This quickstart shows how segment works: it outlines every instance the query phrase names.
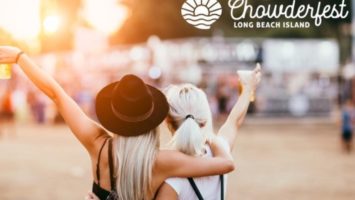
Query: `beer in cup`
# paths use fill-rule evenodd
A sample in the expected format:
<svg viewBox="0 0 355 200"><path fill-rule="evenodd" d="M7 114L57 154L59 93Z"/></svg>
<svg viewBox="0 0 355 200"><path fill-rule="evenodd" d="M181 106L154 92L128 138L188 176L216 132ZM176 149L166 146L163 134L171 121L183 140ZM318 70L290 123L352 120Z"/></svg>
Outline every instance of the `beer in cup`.
<svg viewBox="0 0 355 200"><path fill-rule="evenodd" d="M11 65L9 64L0 64L0 79L10 79L11 77Z"/></svg>

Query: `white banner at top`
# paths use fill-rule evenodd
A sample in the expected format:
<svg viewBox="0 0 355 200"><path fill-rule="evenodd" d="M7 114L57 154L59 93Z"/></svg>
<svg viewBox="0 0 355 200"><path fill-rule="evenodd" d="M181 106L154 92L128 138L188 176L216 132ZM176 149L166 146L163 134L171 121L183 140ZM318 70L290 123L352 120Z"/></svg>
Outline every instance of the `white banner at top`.
<svg viewBox="0 0 355 200"><path fill-rule="evenodd" d="M271 71L288 72L314 72L314 71L326 73L334 74L338 72L339 62L339 48L338 43L334 40L294 40L272 39L270 40L266 40L263 44L263 51L264 67Z"/></svg>

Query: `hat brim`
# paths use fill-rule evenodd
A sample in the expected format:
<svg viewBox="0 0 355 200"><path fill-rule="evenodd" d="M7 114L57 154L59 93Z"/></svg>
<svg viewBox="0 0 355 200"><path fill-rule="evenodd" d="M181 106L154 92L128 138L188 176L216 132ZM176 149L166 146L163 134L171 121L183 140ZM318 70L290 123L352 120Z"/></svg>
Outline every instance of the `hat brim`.
<svg viewBox="0 0 355 200"><path fill-rule="evenodd" d="M152 114L145 120L138 122L130 122L124 121L117 117L115 115L112 110L111 103L111 97L112 91L114 87L119 81L106 85L98 94L97 93L95 106L97 118L104 128L115 134L126 136L136 136L144 134L155 128L164 120L167 115L169 110L169 106L165 96L161 91L154 87L146 84L152 95L154 107Z"/></svg>

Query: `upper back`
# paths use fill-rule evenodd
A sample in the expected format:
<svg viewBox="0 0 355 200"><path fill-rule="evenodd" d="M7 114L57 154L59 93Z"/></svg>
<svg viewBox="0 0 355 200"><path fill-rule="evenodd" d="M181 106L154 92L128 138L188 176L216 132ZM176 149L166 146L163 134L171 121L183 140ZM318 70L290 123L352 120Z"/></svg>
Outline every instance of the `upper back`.
<svg viewBox="0 0 355 200"><path fill-rule="evenodd" d="M114 151L110 157L108 153L109 151L109 142L105 142L109 138L104 138L98 142L101 146L97 149L98 155L92 155L92 164L93 174L95 181L95 183L99 185L103 190L111 191L112 185L110 180L115 179L116 182L116 177L110 176L110 159L114 161L115 153ZM155 159L152 172L152 194L149 194L147 199L153 199L156 192L167 177L166 173L162 169L162 165L160 161L165 159ZM113 162L113 166L111 170L116 171L115 168L117 168L117 163ZM164 157L160 155L158 152L157 157ZM102 146L101 155L100 150Z"/></svg>
<svg viewBox="0 0 355 200"><path fill-rule="evenodd" d="M153 161L152 171L151 188L151 194L146 195L149 199L153 198L160 186L167 178L175 176L181 177L200 176L205 176L211 174L217 175L217 174L230 172L232 169L221 160L211 161L211 158L207 159L203 158L187 156L180 152L173 150L158 150ZM105 145L102 152L107 152L102 154L100 163L101 185L102 189L110 190L111 186L110 182L109 167L108 145ZM96 169L96 165L97 159L93 158L93 173ZM206 156L211 157L213 156L209 148ZM114 162L114 169L116 170L118 164ZM121 171L116 174L126 174ZM134 159L134 156L132 156L128 159ZM116 156L114 151L112 156ZM131 179L126 179L128 182ZM104 142L102 140L101 144ZM218 183L218 181L213 181ZM122 182L125 184L127 182ZM94 177L96 177L94 173Z"/></svg>
<svg viewBox="0 0 355 200"><path fill-rule="evenodd" d="M221 178L217 175L213 176L207 176L193 179L205 200L214 200L219 199L221 190L220 179ZM184 200L194 200L196 199L196 195L194 191L187 178L168 178L165 182L173 188L177 194L179 199ZM213 157L211 150L209 146L207 146L206 151L205 157Z"/></svg>

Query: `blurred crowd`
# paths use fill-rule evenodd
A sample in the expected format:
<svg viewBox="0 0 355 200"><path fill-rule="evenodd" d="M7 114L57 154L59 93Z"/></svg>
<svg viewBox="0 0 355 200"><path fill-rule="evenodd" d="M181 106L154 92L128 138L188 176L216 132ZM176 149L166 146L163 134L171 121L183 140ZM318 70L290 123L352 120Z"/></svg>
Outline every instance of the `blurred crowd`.
<svg viewBox="0 0 355 200"><path fill-rule="evenodd" d="M304 76L299 76L284 74L280 76L271 73L265 72L262 82L256 93L256 98L250 108L249 112L260 114L267 114L274 115L283 114L290 112L295 115L301 116L306 114L309 110L323 114L331 112L332 107L337 104L335 98L338 94L337 85L334 79L327 77L323 77L318 74L313 74L309 79ZM19 69L14 69L13 77L9 80L2 80L3 84L0 85L0 103L1 118L6 119L13 119L17 121L31 121L37 123L42 123L61 122L61 118L52 102L25 77ZM82 108L89 115L95 119L95 113L94 102L97 91L106 84L119 79L124 73L119 70L109 70L81 73L67 68L55 70L52 74L64 89ZM237 100L242 88L235 72L223 72L218 74L211 74L205 73L196 85L205 90L208 97L213 115L216 117L223 116L230 111ZM171 83L181 83L182 81L175 80L171 82L164 80L164 75L161 75L158 79L154 79L148 76L147 73L142 73L143 78L149 83L163 89Z"/></svg>
<svg viewBox="0 0 355 200"><path fill-rule="evenodd" d="M61 123L62 119L51 101L25 77L16 69L11 80L2 80L3 84L0 85L0 112L1 121L6 121L31 122L40 124L47 123ZM89 74L88 77L77 75L76 77L75 73L55 73L54 77L64 89L81 107L88 115L95 119L95 109L94 104L97 91L105 84L119 79L121 74L112 75L111 70L93 77ZM211 109L214 116L223 115L229 113L237 99L242 88L235 74L226 73L217 77L216 82L211 81L207 78L202 79L198 86L204 89L209 99L211 105ZM146 81L163 89L168 85L162 85L159 80L154 80L145 76Z"/></svg>
<svg viewBox="0 0 355 200"><path fill-rule="evenodd" d="M339 104L339 99L346 99L340 95L347 93L353 87L341 87L336 69L336 55L331 53L337 48L335 41L324 41L304 40L300 41L280 40L273 40L227 39L219 37L161 41L158 37L153 36L145 43L129 46L118 46L100 50L93 48L81 48L68 52L47 53L33 56L36 61L44 70L55 78L69 95L77 102L88 115L95 119L95 111L94 104L96 93L105 85L121 78L124 74L133 73L141 77L147 82L162 89L171 84L189 82L202 88L207 94L214 117L222 117L229 112L237 100L242 88L239 83L236 71L240 69L252 70L257 62L261 62L263 73L263 79L255 95L255 101L251 104L249 112L259 116L292 116L296 117L311 116L328 116ZM55 123L63 121L52 102L39 91L23 74L24 73L14 64L12 71L12 77L8 80L1 80L0 89L0 107L1 119L40 123ZM305 50L310 46L316 49L322 48L326 49L315 60L306 53L299 59L282 53L286 48ZM325 54L332 58L327 60L330 64L324 63ZM285 48L280 53L276 47ZM306 65L302 69L297 66ZM313 62L308 66L309 61ZM305 44L307 48L302 48Z"/></svg>

